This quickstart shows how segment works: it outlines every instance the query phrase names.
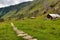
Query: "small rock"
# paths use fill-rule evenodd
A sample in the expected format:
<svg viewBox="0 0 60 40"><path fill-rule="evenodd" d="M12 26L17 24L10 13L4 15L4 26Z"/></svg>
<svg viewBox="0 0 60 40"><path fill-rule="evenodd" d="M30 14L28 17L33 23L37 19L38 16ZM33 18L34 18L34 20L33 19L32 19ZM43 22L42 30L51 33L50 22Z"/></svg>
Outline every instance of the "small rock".
<svg viewBox="0 0 60 40"><path fill-rule="evenodd" d="M28 39L31 40L38 40L36 39Z"/></svg>
<svg viewBox="0 0 60 40"><path fill-rule="evenodd" d="M28 35L23 37L25 39L32 39L32 37Z"/></svg>
<svg viewBox="0 0 60 40"><path fill-rule="evenodd" d="M24 34L24 32L22 31L17 30L16 33L19 34Z"/></svg>
<svg viewBox="0 0 60 40"><path fill-rule="evenodd" d="M29 34L20 34L17 36L22 36L22 37L27 35Z"/></svg>

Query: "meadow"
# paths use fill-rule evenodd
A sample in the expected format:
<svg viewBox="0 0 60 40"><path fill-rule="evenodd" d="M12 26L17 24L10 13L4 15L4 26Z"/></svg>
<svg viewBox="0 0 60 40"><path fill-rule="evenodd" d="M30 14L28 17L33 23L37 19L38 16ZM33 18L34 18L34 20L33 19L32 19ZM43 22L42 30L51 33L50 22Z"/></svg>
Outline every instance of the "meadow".
<svg viewBox="0 0 60 40"><path fill-rule="evenodd" d="M60 40L60 19L52 20L48 19L47 21L47 19L42 17L39 17L35 19L28 19L30 18L22 20L6 21L1 23L0 24L0 40L25 40L21 37L18 37L17 35L13 30L11 26L10 22L13 22L18 29L23 31L27 33L35 38L37 38L39 40Z"/></svg>

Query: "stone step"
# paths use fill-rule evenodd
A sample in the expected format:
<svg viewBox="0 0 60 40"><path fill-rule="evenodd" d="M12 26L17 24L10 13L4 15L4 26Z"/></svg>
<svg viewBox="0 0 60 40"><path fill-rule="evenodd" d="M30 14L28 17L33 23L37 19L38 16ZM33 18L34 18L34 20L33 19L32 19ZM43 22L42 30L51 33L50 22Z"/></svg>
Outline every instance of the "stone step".
<svg viewBox="0 0 60 40"><path fill-rule="evenodd" d="M22 31L16 30L16 33L19 34L24 34L26 33Z"/></svg>
<svg viewBox="0 0 60 40"><path fill-rule="evenodd" d="M17 36L19 36L23 37L29 35L27 34L20 34Z"/></svg>
<svg viewBox="0 0 60 40"><path fill-rule="evenodd" d="M32 39L32 37L28 35L23 37L25 39Z"/></svg>
<svg viewBox="0 0 60 40"><path fill-rule="evenodd" d="M31 40L38 40L36 39L28 39Z"/></svg>

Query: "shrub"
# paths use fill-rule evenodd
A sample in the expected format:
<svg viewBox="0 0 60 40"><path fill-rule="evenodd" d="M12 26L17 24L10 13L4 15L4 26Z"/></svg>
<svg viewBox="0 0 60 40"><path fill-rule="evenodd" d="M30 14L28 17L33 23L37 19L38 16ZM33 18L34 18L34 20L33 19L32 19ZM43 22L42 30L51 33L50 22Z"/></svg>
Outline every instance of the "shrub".
<svg viewBox="0 0 60 40"><path fill-rule="evenodd" d="M2 18L0 18L0 22L4 22L4 19Z"/></svg>

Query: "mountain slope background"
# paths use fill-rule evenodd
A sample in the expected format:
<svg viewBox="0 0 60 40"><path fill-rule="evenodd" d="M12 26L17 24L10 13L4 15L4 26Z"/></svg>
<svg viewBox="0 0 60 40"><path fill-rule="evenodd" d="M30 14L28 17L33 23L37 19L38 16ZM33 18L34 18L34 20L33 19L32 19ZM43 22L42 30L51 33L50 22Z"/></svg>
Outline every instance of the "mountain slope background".
<svg viewBox="0 0 60 40"><path fill-rule="evenodd" d="M35 0L31 2L25 2L17 5L11 6L10 7L0 8L0 18L9 19L7 18L12 19L10 18L19 19L26 18L27 16L27 18L39 16L46 14L52 13L56 13L60 14L60 10L59 12L60 8L59 10L60 6L59 7L60 3L60 0Z"/></svg>
<svg viewBox="0 0 60 40"><path fill-rule="evenodd" d="M12 17L12 15L17 13L19 11L24 7L30 4L32 2L25 2L15 5L10 6L2 8L0 8L0 19L1 17L6 15L8 18L11 14Z"/></svg>

